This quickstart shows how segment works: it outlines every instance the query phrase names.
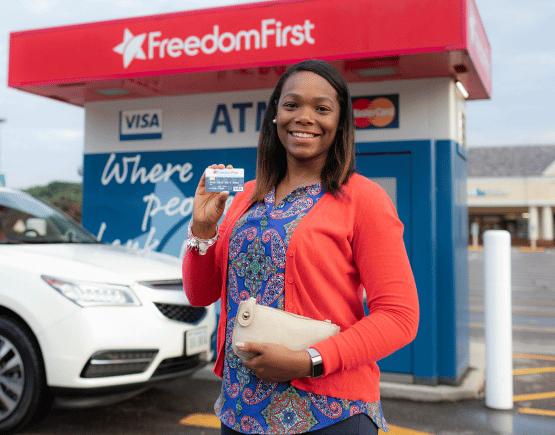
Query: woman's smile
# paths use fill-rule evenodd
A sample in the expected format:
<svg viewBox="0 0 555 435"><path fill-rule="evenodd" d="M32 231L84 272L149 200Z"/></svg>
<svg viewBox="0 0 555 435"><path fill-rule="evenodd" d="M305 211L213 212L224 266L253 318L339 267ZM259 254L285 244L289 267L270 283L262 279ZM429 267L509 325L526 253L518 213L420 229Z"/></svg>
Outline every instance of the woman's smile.
<svg viewBox="0 0 555 435"><path fill-rule="evenodd" d="M312 138L316 136L316 134L311 133L295 132L291 132L292 135L299 138Z"/></svg>

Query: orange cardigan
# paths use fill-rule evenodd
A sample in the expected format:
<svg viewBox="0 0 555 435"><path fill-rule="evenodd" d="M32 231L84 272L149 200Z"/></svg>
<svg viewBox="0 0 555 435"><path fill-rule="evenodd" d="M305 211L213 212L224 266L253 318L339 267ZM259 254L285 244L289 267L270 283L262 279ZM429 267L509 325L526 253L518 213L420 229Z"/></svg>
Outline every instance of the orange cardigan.
<svg viewBox="0 0 555 435"><path fill-rule="evenodd" d="M309 392L340 398L373 402L379 400L379 368L375 362L414 340L417 331L419 311L416 287L402 237L403 227L388 196L379 185L355 173L343 187L344 196L335 197L327 192L303 218L293 233L287 251L285 274L285 311L320 320L329 319L340 326L342 332L313 346L322 354L325 375L317 379L301 378L291 380L293 386ZM219 229L221 239L202 257L195 251L187 251L183 263L183 285L190 303L195 306L207 306L221 298L222 311L218 328L218 354L214 372L222 377L226 323L226 282L230 234L236 222L252 204L248 201L254 187L254 181L245 184L245 191L235 197ZM365 317L363 307L363 287L366 291L369 315Z"/></svg>

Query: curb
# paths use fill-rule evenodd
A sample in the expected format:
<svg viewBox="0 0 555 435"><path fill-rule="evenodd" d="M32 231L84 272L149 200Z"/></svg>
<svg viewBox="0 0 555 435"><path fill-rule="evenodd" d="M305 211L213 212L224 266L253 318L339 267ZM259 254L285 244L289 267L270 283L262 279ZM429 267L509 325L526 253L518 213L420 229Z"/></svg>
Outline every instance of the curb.
<svg viewBox="0 0 555 435"><path fill-rule="evenodd" d="M380 381L380 396L383 398L396 399L403 399L420 402L433 402L454 401L474 399L478 398L484 385L485 377L485 347L484 343L470 342L470 355L469 368L460 385L455 386L447 385L440 385L434 386Z"/></svg>

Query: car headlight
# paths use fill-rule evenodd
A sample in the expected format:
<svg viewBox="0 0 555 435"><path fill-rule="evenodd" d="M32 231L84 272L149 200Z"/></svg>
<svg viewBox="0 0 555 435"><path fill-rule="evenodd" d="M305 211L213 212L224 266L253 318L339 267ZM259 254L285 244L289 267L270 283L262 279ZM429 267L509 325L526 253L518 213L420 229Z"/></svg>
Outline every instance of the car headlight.
<svg viewBox="0 0 555 435"><path fill-rule="evenodd" d="M128 286L118 285L104 283L73 281L67 281L56 278L42 275L41 278L61 294L75 303L83 307L92 306L140 306L141 304L138 298Z"/></svg>

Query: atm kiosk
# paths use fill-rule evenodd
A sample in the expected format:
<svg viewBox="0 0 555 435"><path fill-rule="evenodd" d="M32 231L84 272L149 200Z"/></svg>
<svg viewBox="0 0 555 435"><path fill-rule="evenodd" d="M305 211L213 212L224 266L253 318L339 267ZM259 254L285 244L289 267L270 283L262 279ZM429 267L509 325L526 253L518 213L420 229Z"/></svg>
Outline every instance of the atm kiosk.
<svg viewBox="0 0 555 435"><path fill-rule="evenodd" d="M202 172L210 163L221 162L245 168L245 179L254 179L258 131L272 89L288 66L302 59L317 58L329 61L342 73L350 86L355 116L358 172L382 184L392 199L405 226L404 238L417 284L421 307L420 329L414 342L378 363L385 374L398 381L431 384L459 384L469 366L469 313L468 302L465 109L467 100L486 99L491 96L491 53L474 0L403 0L371 3L354 0L283 0L11 33L8 86L85 108L83 203L83 225L102 241L183 256L195 188Z"/></svg>

